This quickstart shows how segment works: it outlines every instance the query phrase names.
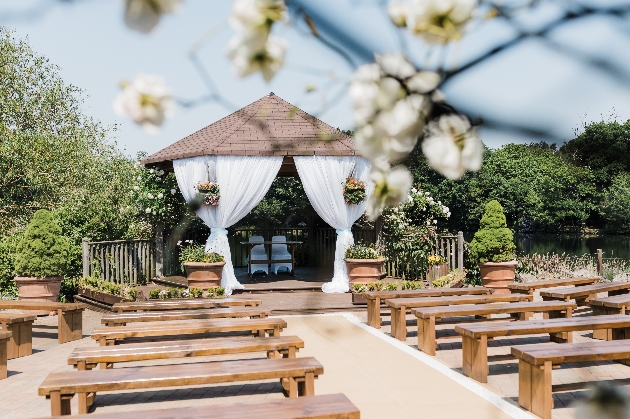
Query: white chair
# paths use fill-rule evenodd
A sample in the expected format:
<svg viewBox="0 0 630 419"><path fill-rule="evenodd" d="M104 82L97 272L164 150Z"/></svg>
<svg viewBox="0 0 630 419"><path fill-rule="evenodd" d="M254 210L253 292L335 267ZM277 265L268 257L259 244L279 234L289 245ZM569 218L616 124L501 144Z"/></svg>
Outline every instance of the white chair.
<svg viewBox="0 0 630 419"><path fill-rule="evenodd" d="M292 258L291 253L288 252L287 245L283 243L287 241L285 236L272 236L272 242L280 242L283 244L278 244L272 243L271 247L271 254L272 252L271 260L288 260ZM293 269L293 264L291 263L281 262L283 263L272 263L271 268L272 272L276 275L280 268L286 268L290 273Z"/></svg>
<svg viewBox="0 0 630 419"><path fill-rule="evenodd" d="M252 246L251 255L251 260L269 260L267 255L264 244ZM264 271L267 275L269 271L269 264L251 264L251 261L247 261L251 267L251 272L252 274L259 271ZM265 239L261 236L252 236L248 239L250 243L258 242L262 243Z"/></svg>

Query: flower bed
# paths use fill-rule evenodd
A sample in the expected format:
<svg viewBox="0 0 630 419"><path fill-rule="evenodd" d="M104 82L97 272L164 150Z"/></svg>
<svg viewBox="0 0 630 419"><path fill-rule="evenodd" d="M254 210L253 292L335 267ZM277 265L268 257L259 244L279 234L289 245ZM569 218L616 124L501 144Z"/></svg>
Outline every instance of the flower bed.
<svg viewBox="0 0 630 419"><path fill-rule="evenodd" d="M135 301L137 296L137 289L126 284L118 284L102 280L98 278L90 277L84 277L79 280L78 285L78 294L96 301L111 305L119 302L130 301Z"/></svg>
<svg viewBox="0 0 630 419"><path fill-rule="evenodd" d="M210 298L214 299L219 298L225 298L225 288L220 286L221 287L211 288L205 293L201 288L191 288L183 289L171 287L164 289L157 288L149 291L149 299L183 299L206 298Z"/></svg>

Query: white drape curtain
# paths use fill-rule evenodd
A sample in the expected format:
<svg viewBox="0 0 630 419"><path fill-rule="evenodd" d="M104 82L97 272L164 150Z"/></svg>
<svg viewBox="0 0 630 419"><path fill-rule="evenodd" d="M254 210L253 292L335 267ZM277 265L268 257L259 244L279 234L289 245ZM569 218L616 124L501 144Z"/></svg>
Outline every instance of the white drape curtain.
<svg viewBox="0 0 630 419"><path fill-rule="evenodd" d="M195 186L200 182L208 180L219 184L220 190L220 200L217 206L202 205L197 214L212 230L206 244L206 252L215 252L223 255L226 262L223 271L221 285L225 287L227 296L231 294L233 289L244 289L243 285L238 282L234 274L227 234L227 228L235 224L251 211L264 197L278 173L282 163L283 157L251 156L201 156L189 158L173 160L174 170L179 187L186 201L190 202L197 193Z"/></svg>
<svg viewBox="0 0 630 419"><path fill-rule="evenodd" d="M367 200L358 205L346 205L343 195L343 185L348 176L352 175L357 179L366 182L366 191L369 197L373 191L374 185L369 179L370 166L367 160L359 157L311 156L295 156L294 159L298 173L310 202L317 213L324 221L337 230L337 237L335 253L334 270L332 281L323 285L322 290L329 293L343 293L349 291L349 280L344 260L345 252L354 242L351 228L355 221L365 212Z"/></svg>

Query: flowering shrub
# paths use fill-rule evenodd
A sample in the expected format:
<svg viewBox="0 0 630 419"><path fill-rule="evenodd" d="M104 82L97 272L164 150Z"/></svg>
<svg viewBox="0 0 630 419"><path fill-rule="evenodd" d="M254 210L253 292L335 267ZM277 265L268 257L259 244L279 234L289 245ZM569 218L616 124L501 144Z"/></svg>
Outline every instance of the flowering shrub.
<svg viewBox="0 0 630 419"><path fill-rule="evenodd" d="M189 262L196 262L211 263L224 262L224 257L217 253L205 253L205 245L199 244L193 244L192 241L188 241L189 244L185 246L181 246L179 254L179 260L181 264L182 272L185 272L185 268L184 263ZM180 241L177 245L181 245Z"/></svg>
<svg viewBox="0 0 630 419"><path fill-rule="evenodd" d="M428 258L428 264L431 265L437 265L446 263L445 259L441 256L439 255L430 255Z"/></svg>
<svg viewBox="0 0 630 419"><path fill-rule="evenodd" d="M345 182L343 192L344 199L347 204L352 204L356 205L359 204L365 200L367 196L365 182L357 180L352 177L348 177Z"/></svg>
<svg viewBox="0 0 630 419"><path fill-rule="evenodd" d="M361 283L353 283L352 290L350 290L354 293L361 293L379 291L394 291L398 289L398 283L394 282L378 281L379 282Z"/></svg>
<svg viewBox="0 0 630 419"><path fill-rule="evenodd" d="M382 257L379 252L376 248L370 247L361 243L356 243L351 246L346 250L345 254L345 258L352 259L377 259Z"/></svg>
<svg viewBox="0 0 630 419"><path fill-rule="evenodd" d="M201 182L196 185L198 192L198 199L202 202L207 205L216 206L219 204L220 194L220 189L218 183L208 182L210 181L204 181L206 182Z"/></svg>

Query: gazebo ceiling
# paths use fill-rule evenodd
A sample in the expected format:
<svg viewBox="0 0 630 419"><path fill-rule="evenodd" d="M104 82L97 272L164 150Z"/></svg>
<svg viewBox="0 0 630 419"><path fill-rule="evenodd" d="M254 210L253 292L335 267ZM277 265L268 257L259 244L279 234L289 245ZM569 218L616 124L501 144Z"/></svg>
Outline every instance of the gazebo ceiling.
<svg viewBox="0 0 630 419"><path fill-rule="evenodd" d="M172 170L172 160L205 155L274 156L285 156L279 175L295 175L295 169L292 156L311 155L354 156L353 138L278 97L273 92L264 97L149 156L140 162L145 165L155 165L167 170Z"/></svg>

